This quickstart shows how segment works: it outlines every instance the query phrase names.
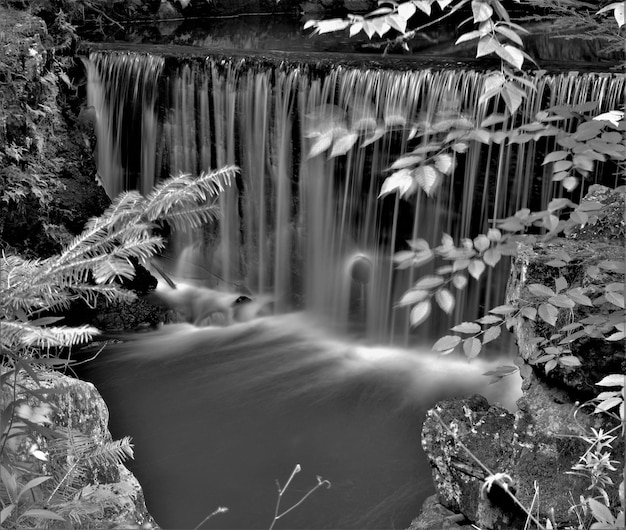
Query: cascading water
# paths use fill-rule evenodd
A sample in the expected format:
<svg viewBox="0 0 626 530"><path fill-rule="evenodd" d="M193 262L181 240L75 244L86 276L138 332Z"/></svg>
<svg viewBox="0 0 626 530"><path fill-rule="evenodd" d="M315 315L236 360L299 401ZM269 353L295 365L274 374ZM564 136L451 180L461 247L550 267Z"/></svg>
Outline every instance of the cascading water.
<svg viewBox="0 0 626 530"><path fill-rule="evenodd" d="M270 294L279 313L298 307L323 315L337 328L347 330L354 323L372 342L409 341L407 312L393 308L394 303L416 278L416 272L394 272L392 256L407 240L419 237L436 244L444 231L457 239L487 228L490 219L504 217L534 201L537 209L550 198L554 190L532 144L472 144L459 161L458 168L432 199L419 192L409 201L377 197L385 171L406 145L408 131L387 134L364 149L358 143L343 156L328 159L326 153L308 158L314 139L309 136L312 123L347 115L350 120L401 126L420 118L430 120L446 110L481 121L486 107L477 105L486 75L472 70L369 70L341 67L322 73L309 66L268 65L250 60L183 60L175 62L148 54L96 52L88 60L89 104L96 109L98 140L98 173L109 195L134 186L146 194L159 179L181 171L195 174L230 163L241 166L240 179L220 199L222 215L218 231L195 236L194 270L212 285L239 286L259 295ZM601 101L600 112L617 108L623 91L623 76L574 73L536 76L537 91L524 100L520 116L530 122L538 111L553 105ZM485 289L479 286L459 295L453 317L433 319L428 335L441 334L452 322L474 319L485 306L498 304L507 276L490 272Z"/></svg>
<svg viewBox="0 0 626 530"><path fill-rule="evenodd" d="M425 410L440 398L492 390L511 407L516 390L512 384L488 386L481 373L489 366L481 359L467 361L436 356L423 347L376 346L411 342L407 314L392 307L419 272L394 270L392 255L409 240L419 237L438 244L444 231L457 239L487 228L490 219L509 215L518 208L545 204L553 190L533 144L472 144L458 159L455 174L442 184L434 198L420 193L406 201L378 195L387 169L401 153L410 132L402 127L419 119L433 121L446 112L482 121L484 110L478 104L486 75L468 70L394 71L337 67L331 70L304 65L268 64L260 60L170 59L139 53L97 52L87 60L89 104L96 110L98 174L109 196L131 187L147 194L158 180L181 171L195 174L232 163L242 168L236 184L220 197L222 216L216 228L196 234L171 249L180 266L173 275L202 281L204 287L249 290L258 304L272 298L277 315L223 327L180 324L131 337L83 368L83 376L97 384L111 410L113 436L133 436L137 459L131 467L143 484L149 509L163 527L194 527L221 504L231 510L204 523L203 528L268 528L276 501L275 479L284 482L297 462L304 468L284 497L283 508L293 505L315 484L315 473L331 481L332 489L317 491L276 526L283 528L406 528L432 490L429 467L419 445L419 431ZM600 74L536 75L537 92L523 102L522 119L530 122L537 111L552 105L600 100L602 111L616 109L623 90L623 77ZM354 128L397 127L362 149L359 142L339 157L308 156L326 132L349 121ZM455 321L471 320L488 304L499 303L507 273L503 271L457 299ZM443 333L450 323L448 318L434 318L419 329L421 341Z"/></svg>

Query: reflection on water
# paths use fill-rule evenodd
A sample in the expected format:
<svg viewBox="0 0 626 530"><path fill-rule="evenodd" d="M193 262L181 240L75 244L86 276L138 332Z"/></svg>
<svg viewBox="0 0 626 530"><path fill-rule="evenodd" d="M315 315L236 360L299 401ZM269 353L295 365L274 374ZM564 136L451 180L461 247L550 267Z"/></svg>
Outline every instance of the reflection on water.
<svg viewBox="0 0 626 530"><path fill-rule="evenodd" d="M280 521L275 528L406 528L425 497L433 492L430 471L420 447L420 430L425 410L439 398L485 390L484 365L434 356L431 352L367 346L331 337L306 315L287 315L262 318L226 327L198 328L189 324L175 324L154 332L135 335L122 345L111 346L81 375L96 384L111 410L113 436L132 435L136 448L136 461L130 466L144 486L149 510L164 528L192 528L219 506L227 506L230 512L212 518L202 528L267 528L272 520L276 496L276 478L283 484L297 462L302 466L281 504L286 508L316 484L316 474L330 481L333 487L316 491L304 504ZM491 386L492 397L513 401L515 392Z"/></svg>

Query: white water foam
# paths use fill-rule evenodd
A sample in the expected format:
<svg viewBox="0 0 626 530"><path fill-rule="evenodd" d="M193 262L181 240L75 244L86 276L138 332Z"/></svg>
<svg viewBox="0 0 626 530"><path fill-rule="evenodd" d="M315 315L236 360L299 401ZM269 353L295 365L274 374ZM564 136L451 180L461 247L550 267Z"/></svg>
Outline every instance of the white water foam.
<svg viewBox="0 0 626 530"><path fill-rule="evenodd" d="M156 331L134 335L123 348L128 356L146 363L154 362L175 364L182 362L218 370L226 388L242 395L263 395L288 399L302 394L325 396L337 394L358 386L363 392L393 394L398 405L429 402L434 403L438 399L479 393L511 410L515 410L515 402L521 395L519 378L511 376L493 385L488 384L489 378L481 374L503 362L475 359L470 362L463 358L438 355L425 347L401 348L371 345L333 335L316 323L314 318L305 312L257 318L227 326L200 327L187 323L165 325Z"/></svg>

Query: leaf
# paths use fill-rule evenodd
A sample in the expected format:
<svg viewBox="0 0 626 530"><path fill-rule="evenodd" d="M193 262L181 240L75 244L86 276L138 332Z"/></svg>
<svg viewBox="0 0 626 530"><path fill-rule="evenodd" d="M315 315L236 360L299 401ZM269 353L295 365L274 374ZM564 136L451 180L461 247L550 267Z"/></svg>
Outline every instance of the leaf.
<svg viewBox="0 0 626 530"><path fill-rule="evenodd" d="M3 508L0 512L0 524L4 523L16 507L16 505L14 504L10 504Z"/></svg>
<svg viewBox="0 0 626 530"><path fill-rule="evenodd" d="M440 286L444 283L444 279L440 276L434 275L428 275L419 279L413 287L415 289L433 289Z"/></svg>
<svg viewBox="0 0 626 530"><path fill-rule="evenodd" d="M583 288L575 288L568 291L568 295L570 299L571 299L576 303L580 305L588 306L589 307L593 307L593 304L590 298L583 293Z"/></svg>
<svg viewBox="0 0 626 530"><path fill-rule="evenodd" d="M395 160L391 166L391 169L400 169L414 166L418 164L424 160L423 156L406 155L408 156L403 156Z"/></svg>
<svg viewBox="0 0 626 530"><path fill-rule="evenodd" d="M489 248L490 244L490 242L486 235L480 234L482 235L477 236L473 241L474 246L478 252L481 252Z"/></svg>
<svg viewBox="0 0 626 530"><path fill-rule="evenodd" d="M49 510L41 509L31 509L22 513L18 520L28 517L32 517L38 519L48 519L52 520L65 521L65 519L56 513Z"/></svg>
<svg viewBox="0 0 626 530"><path fill-rule="evenodd" d="M517 91L512 89L511 85L512 84L508 83L503 87L501 95L504 100L508 110L510 114L514 114L521 105L523 100L523 96ZM516 136L514 139L520 143L524 140L529 141L532 137L528 135L521 135Z"/></svg>
<svg viewBox="0 0 626 530"><path fill-rule="evenodd" d="M542 284L529 284L527 287L530 292L536 296L544 297L548 297L553 296L556 294L551 288Z"/></svg>
<svg viewBox="0 0 626 530"><path fill-rule="evenodd" d="M390 25L387 21L385 16L380 18L376 18L371 21L371 24L377 34L381 37L391 29Z"/></svg>
<svg viewBox="0 0 626 530"><path fill-rule="evenodd" d="M463 322L455 326L450 330L458 333L475 334L481 332L481 326L473 322Z"/></svg>
<svg viewBox="0 0 626 530"><path fill-rule="evenodd" d="M553 369L557 366L557 361L553 359L547 362L544 367L545 373L547 374Z"/></svg>
<svg viewBox="0 0 626 530"><path fill-rule="evenodd" d="M432 308L430 300L426 300L419 303L411 310L410 315L410 324L414 327L418 326L424 322L429 316Z"/></svg>
<svg viewBox="0 0 626 530"><path fill-rule="evenodd" d="M484 333L482 341L484 345L496 339L500 336L501 332L501 327L499 326L493 326L484 331L486 332Z"/></svg>
<svg viewBox="0 0 626 530"><path fill-rule="evenodd" d="M349 37L353 37L359 33L363 28L363 24L360 20L359 22L355 22L350 25L349 32Z"/></svg>
<svg viewBox="0 0 626 530"><path fill-rule="evenodd" d="M467 285L468 281L467 277L461 274L454 274L452 278L452 283L456 289L460 290L464 289Z"/></svg>
<svg viewBox="0 0 626 530"><path fill-rule="evenodd" d="M403 34L406 33L407 19L397 14L393 14L386 17L387 22L391 25L390 26L398 31Z"/></svg>
<svg viewBox="0 0 626 530"><path fill-rule="evenodd" d="M621 293L610 291L605 293L606 300L612 304L623 309L625 308L625 304L624 295Z"/></svg>
<svg viewBox="0 0 626 530"><path fill-rule="evenodd" d="M567 281L563 276L559 276L555 281L555 289L556 293L559 293L568 287L568 283Z"/></svg>
<svg viewBox="0 0 626 530"><path fill-rule="evenodd" d="M455 41L455 45L457 45L461 43L473 40L482 36L481 32L477 31L472 31L462 35Z"/></svg>
<svg viewBox="0 0 626 530"><path fill-rule="evenodd" d="M350 21L339 18L334 18L332 19L316 21L315 27L315 31L319 34L329 33L342 30L346 28L350 23Z"/></svg>
<svg viewBox="0 0 626 530"><path fill-rule="evenodd" d="M449 314L453 311L455 304L455 298L449 290L445 289L439 289L435 294L435 299L440 308L447 314Z"/></svg>
<svg viewBox="0 0 626 530"><path fill-rule="evenodd" d="M491 267L495 267L501 259L502 255L500 251L496 249L489 249L484 253L483 258L484 262Z"/></svg>
<svg viewBox="0 0 626 530"><path fill-rule="evenodd" d="M616 386L625 386L625 382L626 376L622 374L612 374L606 376L598 382L594 384L598 386L605 386L609 387Z"/></svg>
<svg viewBox="0 0 626 530"><path fill-rule="evenodd" d="M510 45L505 45L495 50L497 54L505 61L520 70L523 64L524 58L522 51L518 48L514 46Z"/></svg>
<svg viewBox="0 0 626 530"><path fill-rule="evenodd" d="M481 260L472 260L468 268L468 271L471 276L477 280L480 278L485 269L485 263Z"/></svg>
<svg viewBox="0 0 626 530"><path fill-rule="evenodd" d="M621 404L624 400L620 397L610 398L605 400L601 402L596 405L596 409L593 411L596 412L607 411L616 406Z"/></svg>
<svg viewBox="0 0 626 530"><path fill-rule="evenodd" d="M489 35L487 35L480 38L477 47L477 52L476 57L479 58L486 55L492 54L495 50L501 46L497 39Z"/></svg>
<svg viewBox="0 0 626 530"><path fill-rule="evenodd" d="M430 16L431 12L431 6L432 0L412 0L413 3L422 11L427 15Z"/></svg>
<svg viewBox="0 0 626 530"><path fill-rule="evenodd" d="M563 187L569 192L573 191L577 186L578 186L579 182L578 178L571 176L570 176L563 179L562 182Z"/></svg>
<svg viewBox="0 0 626 530"><path fill-rule="evenodd" d="M451 174L454 168L454 161L453 157L449 154L445 153L446 154L441 154L436 156L435 161L435 166L439 171L445 175Z"/></svg>
<svg viewBox="0 0 626 530"><path fill-rule="evenodd" d="M6 491L11 499L15 499L17 496L17 482L16 477L14 473L9 471L4 465L0 465L0 479Z"/></svg>
<svg viewBox="0 0 626 530"><path fill-rule="evenodd" d="M523 42L520 36L516 32L509 28L503 25L498 23L495 27L495 31L501 34L518 45L519 47L523 47Z"/></svg>
<svg viewBox="0 0 626 530"><path fill-rule="evenodd" d="M551 162L554 162L563 160L567 157L569 153L566 151L559 150L561 151L556 151L552 152L545 156L544 160L542 164L543 165L545 165Z"/></svg>
<svg viewBox="0 0 626 530"><path fill-rule="evenodd" d="M502 318L494 315L490 315L488 314L476 320L481 324L491 324L498 323L502 321Z"/></svg>
<svg viewBox="0 0 626 530"><path fill-rule="evenodd" d="M564 366L573 367L581 366L581 361L576 357L572 355L565 355L567 356L562 356L558 358L558 363Z"/></svg>
<svg viewBox="0 0 626 530"><path fill-rule="evenodd" d="M316 137L312 146L306 158L313 158L319 155L327 150L331 147L333 139L333 134L332 130L323 133Z"/></svg>
<svg viewBox="0 0 626 530"><path fill-rule="evenodd" d="M328 158L333 158L338 156L345 155L354 145L359 137L359 133L349 132L336 139L333 142L333 146Z"/></svg>
<svg viewBox="0 0 626 530"><path fill-rule="evenodd" d="M428 196L431 196L438 187L441 182L441 173L432 166L429 165L425 166L419 167L412 171L417 183Z"/></svg>
<svg viewBox="0 0 626 530"><path fill-rule="evenodd" d="M430 295L430 292L425 290L417 290L413 289L404 293L400 300L395 304L399 307L401 307L409 305L413 305L417 303L422 301Z"/></svg>
<svg viewBox="0 0 626 530"><path fill-rule="evenodd" d="M501 305L496 307L489 310L489 313L508 315L517 311L517 307L510 305Z"/></svg>
<svg viewBox="0 0 626 530"><path fill-rule="evenodd" d="M405 2L398 6L397 14L401 17L406 20L410 19L415 13L417 9L413 2Z"/></svg>
<svg viewBox="0 0 626 530"><path fill-rule="evenodd" d="M566 308L572 308L576 305L574 301L570 299L567 295L558 294L549 298L548 301L551 304L557 307Z"/></svg>
<svg viewBox="0 0 626 530"><path fill-rule="evenodd" d="M41 477L37 477L31 480L23 486L18 495L17 500L25 493L31 489L43 483L52 478L51 476L43 476Z"/></svg>
<svg viewBox="0 0 626 530"><path fill-rule="evenodd" d="M614 518L611 512L607 506L591 497L587 497L587 502L595 519L602 523L610 523L613 527Z"/></svg>
<svg viewBox="0 0 626 530"><path fill-rule="evenodd" d="M535 320L537 315L537 308L528 306L523 308L520 312L521 316L530 320Z"/></svg>
<svg viewBox="0 0 626 530"><path fill-rule="evenodd" d="M477 356L480 352L482 348L482 344L480 340L476 338L468 338L463 341L463 350L467 358L471 359Z"/></svg>
<svg viewBox="0 0 626 530"><path fill-rule="evenodd" d="M547 323L555 327L558 316L558 309L550 303L541 303L538 309L538 316Z"/></svg>
<svg viewBox="0 0 626 530"><path fill-rule="evenodd" d="M471 4L474 21L476 23L484 22L492 17L493 11L492 7L487 3L483 1L479 0L472 0Z"/></svg>
<svg viewBox="0 0 626 530"><path fill-rule="evenodd" d="M409 192L413 191L415 183L414 182L411 171L407 169L402 169L395 172L390 176L385 179L381 188L378 198L382 197L388 194L398 192L401 197Z"/></svg>
<svg viewBox="0 0 626 530"><path fill-rule="evenodd" d="M454 335L448 335L443 337L436 341L432 348L434 351L438 351L442 352L456 347L461 341L461 337Z"/></svg>

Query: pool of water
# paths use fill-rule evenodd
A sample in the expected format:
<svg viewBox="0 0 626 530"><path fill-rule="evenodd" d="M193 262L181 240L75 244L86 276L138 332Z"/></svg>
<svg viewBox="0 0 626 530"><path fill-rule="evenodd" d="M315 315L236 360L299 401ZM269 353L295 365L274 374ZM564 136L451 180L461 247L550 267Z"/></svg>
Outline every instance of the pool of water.
<svg viewBox="0 0 626 530"><path fill-rule="evenodd" d="M429 466L420 446L420 431L425 412L438 399L487 389L482 364L437 357L425 350L377 347L331 336L304 314L261 318L227 327L197 328L185 323L130 337L126 343L110 346L79 375L95 383L110 408L113 436L133 436L136 459L128 464L144 487L148 508L163 528L193 528L220 505L229 510L210 519L201 528L244 529L268 528L273 520L278 483L283 486L297 463L301 466L281 501L281 510L290 507L317 484L318 476L331 482L331 488L320 487L305 502L276 523L275 528L391 529L407 527L426 497L434 492ZM513 403L515 390L490 386L492 397Z"/></svg>

